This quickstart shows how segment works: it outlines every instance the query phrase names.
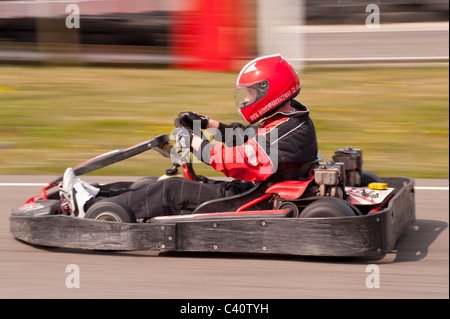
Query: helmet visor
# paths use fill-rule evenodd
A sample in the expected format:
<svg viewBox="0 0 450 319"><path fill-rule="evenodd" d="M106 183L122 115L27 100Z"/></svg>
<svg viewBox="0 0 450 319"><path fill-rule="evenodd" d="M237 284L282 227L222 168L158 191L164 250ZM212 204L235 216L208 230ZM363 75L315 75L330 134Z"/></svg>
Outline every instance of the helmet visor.
<svg viewBox="0 0 450 319"><path fill-rule="evenodd" d="M269 85L268 81L265 80L248 86L236 86L235 92L236 106L241 109L246 107L262 99L266 95L268 91Z"/></svg>

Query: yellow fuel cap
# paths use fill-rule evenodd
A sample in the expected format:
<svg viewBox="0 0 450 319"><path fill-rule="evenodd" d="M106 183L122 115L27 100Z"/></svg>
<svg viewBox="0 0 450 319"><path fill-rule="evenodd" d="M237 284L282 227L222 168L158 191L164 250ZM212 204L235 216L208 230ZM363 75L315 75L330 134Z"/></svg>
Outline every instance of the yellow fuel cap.
<svg viewBox="0 0 450 319"><path fill-rule="evenodd" d="M387 183L380 183L376 182L378 183L371 183L368 185L370 189L382 190L386 190L388 188Z"/></svg>

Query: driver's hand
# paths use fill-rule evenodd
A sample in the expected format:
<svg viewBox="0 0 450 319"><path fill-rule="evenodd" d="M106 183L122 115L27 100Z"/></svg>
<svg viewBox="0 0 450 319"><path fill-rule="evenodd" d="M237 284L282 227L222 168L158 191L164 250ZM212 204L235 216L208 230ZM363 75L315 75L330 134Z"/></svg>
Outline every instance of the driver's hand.
<svg viewBox="0 0 450 319"><path fill-rule="evenodd" d="M207 116L199 115L194 112L188 111L190 112L183 112L178 115L178 119L180 123L182 126L187 128L194 129L193 127L194 125L194 121L199 121L200 123L200 128L202 129L206 129L209 121L209 119Z"/></svg>

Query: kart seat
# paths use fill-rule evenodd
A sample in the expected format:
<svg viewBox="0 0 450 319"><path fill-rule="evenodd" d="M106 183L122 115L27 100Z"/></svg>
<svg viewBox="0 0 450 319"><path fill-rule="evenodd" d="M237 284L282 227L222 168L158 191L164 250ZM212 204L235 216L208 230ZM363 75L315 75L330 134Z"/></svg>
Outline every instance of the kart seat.
<svg viewBox="0 0 450 319"><path fill-rule="evenodd" d="M211 200L201 204L195 209L193 213L196 214L216 212L228 212L235 211L244 204L263 195L269 187L279 182L289 180L299 180L308 177L311 168L323 160L323 159L319 154L314 161L292 165L290 164L279 168L277 172L264 181L255 183L255 186L248 190L240 194L218 199ZM252 206L252 210L259 210L272 209L272 206L268 199Z"/></svg>

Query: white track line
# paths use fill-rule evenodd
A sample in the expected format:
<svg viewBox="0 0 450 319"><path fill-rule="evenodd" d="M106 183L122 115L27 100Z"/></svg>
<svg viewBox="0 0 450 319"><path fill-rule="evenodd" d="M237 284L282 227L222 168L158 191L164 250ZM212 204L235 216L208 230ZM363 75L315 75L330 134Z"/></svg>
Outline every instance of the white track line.
<svg viewBox="0 0 450 319"><path fill-rule="evenodd" d="M450 187L431 187L433 186L428 187L416 186L415 189L418 190L447 190L448 192L449 188Z"/></svg>
<svg viewBox="0 0 450 319"><path fill-rule="evenodd" d="M6 187L42 187L49 185L46 183L0 183L0 188L1 186Z"/></svg>
<svg viewBox="0 0 450 319"><path fill-rule="evenodd" d="M450 56L434 56L422 57L424 56L417 57L411 56L413 57L353 57L331 58L294 58L288 59L293 61L314 62L352 62L373 61L411 61L444 60L448 60Z"/></svg>
<svg viewBox="0 0 450 319"><path fill-rule="evenodd" d="M49 185L46 183L0 183L0 187L43 187ZM449 191L449 186L445 187L425 186L415 186L416 191L417 190L444 190Z"/></svg>

